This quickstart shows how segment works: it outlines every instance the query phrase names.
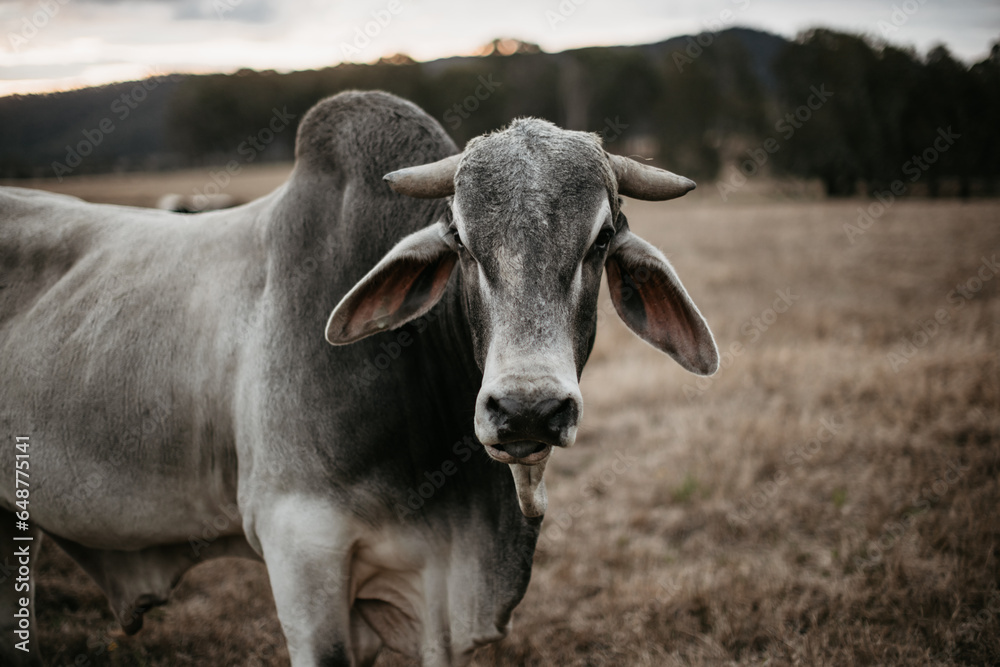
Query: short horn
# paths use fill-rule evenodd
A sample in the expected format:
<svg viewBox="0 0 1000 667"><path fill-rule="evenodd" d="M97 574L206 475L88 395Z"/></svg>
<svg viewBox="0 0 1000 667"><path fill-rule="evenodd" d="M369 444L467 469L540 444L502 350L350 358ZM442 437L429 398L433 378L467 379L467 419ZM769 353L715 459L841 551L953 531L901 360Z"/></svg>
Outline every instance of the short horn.
<svg viewBox="0 0 1000 667"><path fill-rule="evenodd" d="M462 155L457 154L432 163L397 170L385 175L384 179L395 192L418 198L442 198L455 194L454 177L461 159Z"/></svg>
<svg viewBox="0 0 1000 667"><path fill-rule="evenodd" d="M620 194L640 200L663 201L679 197L694 189L696 185L692 180L665 170L650 166L622 156L607 154L618 183L618 190Z"/></svg>

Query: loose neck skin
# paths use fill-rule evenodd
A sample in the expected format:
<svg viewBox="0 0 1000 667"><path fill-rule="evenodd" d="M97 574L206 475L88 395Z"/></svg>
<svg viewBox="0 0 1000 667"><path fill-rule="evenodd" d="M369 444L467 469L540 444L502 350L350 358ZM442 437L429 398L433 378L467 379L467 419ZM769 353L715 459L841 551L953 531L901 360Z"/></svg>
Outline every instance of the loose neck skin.
<svg viewBox="0 0 1000 667"><path fill-rule="evenodd" d="M490 625L504 624L526 590L541 519L523 516L509 468L488 458L476 439L473 415L483 376L475 360L472 335L460 270L455 272L443 297L427 317L346 346L333 347L324 340L325 323L336 304L402 237L439 220L447 213L448 200L417 200L397 195L363 180L342 183L295 175L270 207L262 236L268 256L267 286L261 302L264 350L286 345L286 357L270 362L268 386L281 388L261 397L276 418L266 431L276 436L267 449L282 457L282 461L261 461L260 470L282 470L282 462L296 460L290 485L332 500L345 512L374 525L395 525L443 545L439 555L453 566L462 583L454 590L465 590L471 577L478 589L494 591L490 604L475 613L486 614ZM405 332L411 339L389 366L367 383L354 381ZM436 487L431 495L412 498L426 483ZM460 536L460 549L452 551L449 536Z"/></svg>
<svg viewBox="0 0 1000 667"><path fill-rule="evenodd" d="M329 176L316 177L297 171L275 201L263 235L268 255L268 277L264 303L274 321L284 323L282 344L293 344L304 364L298 368L303 379L290 378L291 369L274 369L316 396L305 396L306 407L293 407L313 411L315 405L342 405L348 399L358 412L355 420L368 420L385 440L385 456L396 457L400 445L412 447L409 457L418 468L428 461L428 451L441 449L441 456L450 457L453 444L470 438L474 444L473 413L483 376L474 359L472 339L458 271L438 305L427 315L392 332L378 334L341 348L329 345L322 334L329 314L345 293L405 235L440 220L448 207L447 200L416 200L377 189L365 182L329 183ZM370 382L354 380L371 375L374 361L405 334L410 338L397 357ZM320 425L315 436L322 437L331 431ZM315 382L315 373L321 373L329 379ZM287 322L297 322L289 334Z"/></svg>
<svg viewBox="0 0 1000 667"><path fill-rule="evenodd" d="M295 172L274 208L275 213L265 234L269 255L269 272L287 295L287 301L325 321L339 300L402 238L442 219L449 205L448 200L421 200L398 195L362 182L330 184L328 175L313 176ZM450 285L441 300L428 315L407 326L416 330L413 337L427 340L445 363L434 373L454 377L458 374L481 381L481 373L474 359L472 339L460 272L456 269ZM319 338L322 342L322 325Z"/></svg>

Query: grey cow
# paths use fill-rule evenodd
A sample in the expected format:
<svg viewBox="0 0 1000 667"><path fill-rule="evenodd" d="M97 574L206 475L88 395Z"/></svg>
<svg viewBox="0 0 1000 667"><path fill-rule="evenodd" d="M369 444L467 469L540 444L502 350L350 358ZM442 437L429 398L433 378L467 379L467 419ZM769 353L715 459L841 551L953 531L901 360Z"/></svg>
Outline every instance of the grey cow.
<svg viewBox="0 0 1000 667"><path fill-rule="evenodd" d="M264 560L293 665L369 665L385 645L433 665L465 665L476 648L504 637L526 588L546 500L542 472L553 448L572 445L583 408L577 380L594 343L599 282L605 269L615 308L632 331L695 373L714 373L719 359L709 328L661 253L630 232L618 196L661 200L681 196L695 185L684 178L605 153L597 135L562 130L545 121L524 118L459 150L437 122L411 103L381 92L349 92L324 100L307 113L298 130L295 171L276 192L238 208L192 216L82 202L78 199L22 189L0 191L0 554L15 570L25 544L34 558L43 533L63 547L102 588L126 633L140 630L144 611L163 602L186 569L210 557L237 555ZM24 596L8 577L0 590L0 663L38 664L38 648L32 638L30 654L14 648ZM29 475L30 505L18 505L15 467ZM29 513L29 531L14 528L20 512ZM219 536L203 537L205 525L224 526Z"/></svg>

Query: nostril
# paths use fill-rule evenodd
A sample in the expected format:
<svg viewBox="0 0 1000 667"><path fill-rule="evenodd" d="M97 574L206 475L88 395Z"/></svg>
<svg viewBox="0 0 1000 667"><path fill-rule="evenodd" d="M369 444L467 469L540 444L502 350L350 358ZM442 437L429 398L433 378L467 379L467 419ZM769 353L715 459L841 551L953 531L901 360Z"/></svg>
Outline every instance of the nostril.
<svg viewBox="0 0 1000 667"><path fill-rule="evenodd" d="M548 398L537 401L523 401L508 395L488 395L483 405L487 417L495 430L495 435L499 442L504 444L522 441L542 442L552 446L560 445L566 433L575 426L579 416L579 403L571 398ZM503 445L493 444L501 449Z"/></svg>
<svg viewBox="0 0 1000 667"><path fill-rule="evenodd" d="M500 410L499 404L496 398L490 395L487 399L485 406L487 411L491 416L495 416L499 414Z"/></svg>
<svg viewBox="0 0 1000 667"><path fill-rule="evenodd" d="M535 405L534 410L539 419L544 420L548 419L560 411L563 401L556 399L546 399L539 402Z"/></svg>
<svg viewBox="0 0 1000 667"><path fill-rule="evenodd" d="M488 396L485 406L487 411L494 425L498 428L502 428L508 426L510 421L520 419L523 415L524 411L524 407L519 401L505 397L497 398L493 396Z"/></svg>
<svg viewBox="0 0 1000 667"><path fill-rule="evenodd" d="M544 405L539 404L538 409L539 415L553 432L561 432L567 429L574 424L577 418L577 407L575 401L569 398L563 400L553 399L543 401Z"/></svg>

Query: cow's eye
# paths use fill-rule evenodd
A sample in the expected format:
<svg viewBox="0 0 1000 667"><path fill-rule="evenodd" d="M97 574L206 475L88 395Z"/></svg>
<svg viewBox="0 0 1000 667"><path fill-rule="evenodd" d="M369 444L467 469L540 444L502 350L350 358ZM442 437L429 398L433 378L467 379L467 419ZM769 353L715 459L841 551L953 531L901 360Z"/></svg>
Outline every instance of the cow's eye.
<svg viewBox="0 0 1000 667"><path fill-rule="evenodd" d="M462 242L459 234L457 228L452 228L450 231L453 241L457 249L464 250L464 245Z"/></svg>
<svg viewBox="0 0 1000 667"><path fill-rule="evenodd" d="M609 226L601 229L594 243L594 248L600 251L606 250L615 234L615 230Z"/></svg>

